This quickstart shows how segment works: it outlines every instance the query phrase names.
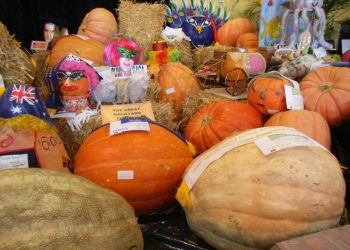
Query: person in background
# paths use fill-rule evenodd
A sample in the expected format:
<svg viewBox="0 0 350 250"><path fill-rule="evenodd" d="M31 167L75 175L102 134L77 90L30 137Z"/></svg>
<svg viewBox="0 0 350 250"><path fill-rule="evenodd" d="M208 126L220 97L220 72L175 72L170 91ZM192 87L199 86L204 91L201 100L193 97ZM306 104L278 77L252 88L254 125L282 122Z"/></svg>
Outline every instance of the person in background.
<svg viewBox="0 0 350 250"><path fill-rule="evenodd" d="M68 29L65 27L61 27L52 22L46 22L44 25L43 31L44 39L48 44L48 49L50 49L52 48L52 44L60 37L64 35L68 35Z"/></svg>

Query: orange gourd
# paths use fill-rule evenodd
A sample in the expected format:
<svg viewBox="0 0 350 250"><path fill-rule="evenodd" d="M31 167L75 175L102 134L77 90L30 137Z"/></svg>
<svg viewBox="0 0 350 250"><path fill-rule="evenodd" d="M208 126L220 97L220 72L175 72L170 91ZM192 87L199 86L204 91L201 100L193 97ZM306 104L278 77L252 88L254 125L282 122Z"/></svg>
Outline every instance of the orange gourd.
<svg viewBox="0 0 350 250"><path fill-rule="evenodd" d="M350 68L330 67L322 67L306 75L300 83L301 90L304 97L304 103L305 109L318 112L325 118L329 125L338 125L350 118Z"/></svg>
<svg viewBox="0 0 350 250"><path fill-rule="evenodd" d="M140 131L131 131L111 136L109 134L109 126L106 125L96 130L86 138L80 147L75 158L74 167L74 173L90 180L104 187L112 190L120 194L134 207L135 211L138 216L158 211L171 205L174 201L176 189L180 183L184 171L192 160L192 154L186 143L173 132L161 126L154 123L149 123L150 128L150 132Z"/></svg>
<svg viewBox="0 0 350 250"><path fill-rule="evenodd" d="M225 23L225 24L218 29L218 40L221 45L228 46L235 46L236 43L238 39L242 34L255 32L255 30L254 26L249 19L245 18L234 18Z"/></svg>
<svg viewBox="0 0 350 250"><path fill-rule="evenodd" d="M201 153L224 139L234 132L263 126L263 120L261 114L250 105L246 103L241 103L229 100L224 100L207 105L201 109L193 116L185 129L184 135L187 141L191 142L196 148L197 153Z"/></svg>
<svg viewBox="0 0 350 250"><path fill-rule="evenodd" d="M180 119L182 111L182 104L184 99L188 94L192 92L196 92L200 91L200 86L198 82L194 73L186 66L179 62L170 62L161 67L157 77L157 83L162 87L158 95L158 100L174 104L174 106L176 117L176 122Z"/></svg>
<svg viewBox="0 0 350 250"><path fill-rule="evenodd" d="M288 85L293 86L291 82L283 78L278 75L268 74L264 74L266 75L261 75L253 79L250 83L248 90L247 98L249 103L257 109L261 114L266 115L271 115L278 112L287 110L286 103L285 93L284 89L284 85Z"/></svg>
<svg viewBox="0 0 350 250"><path fill-rule="evenodd" d="M113 13L108 10L104 8L94 8L90 12L86 14L82 22L79 27L78 32L79 35L83 35L89 37L98 41L106 45L116 38L116 35L118 31L118 25Z"/></svg>
<svg viewBox="0 0 350 250"><path fill-rule="evenodd" d="M81 58L92 62L99 65L104 65L103 56L104 44L94 39L85 36L73 35L67 35L69 36L64 36L58 39L55 43L53 47L49 56L49 67L52 67L59 63L64 57L71 53Z"/></svg>
<svg viewBox="0 0 350 250"><path fill-rule="evenodd" d="M255 33L247 33L240 35L236 43L236 47L243 48L245 48L251 51L256 51L258 48L258 42L259 38L257 33L253 32Z"/></svg>
<svg viewBox="0 0 350 250"><path fill-rule="evenodd" d="M280 112L275 114L266 122L264 126L281 126L292 127L300 131L311 138L318 142L330 151L331 145L331 140L330 129L328 125L326 120L318 113L313 111L303 110L288 110L290 111Z"/></svg>

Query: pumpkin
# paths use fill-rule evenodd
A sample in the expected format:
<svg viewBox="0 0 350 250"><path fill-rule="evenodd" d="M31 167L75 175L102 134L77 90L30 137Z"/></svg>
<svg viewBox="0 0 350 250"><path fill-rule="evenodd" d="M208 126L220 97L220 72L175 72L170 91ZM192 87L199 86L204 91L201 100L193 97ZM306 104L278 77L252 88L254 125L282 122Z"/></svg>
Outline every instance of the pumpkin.
<svg viewBox="0 0 350 250"><path fill-rule="evenodd" d="M85 36L73 35L67 35L69 36L64 36L58 39L54 45L49 56L49 61L48 63L49 67L52 67L59 63L61 60L69 54L73 54L81 58L92 62L99 65L104 65L103 56L104 44L94 39L89 38Z"/></svg>
<svg viewBox="0 0 350 250"><path fill-rule="evenodd" d="M200 86L196 78L194 73L186 66L179 62L170 62L161 67L156 79L157 83L161 86L158 96L158 100L173 104L176 116L175 120L177 121L180 119L182 111L182 104L184 99L189 93L196 92L200 91Z"/></svg>
<svg viewBox="0 0 350 250"><path fill-rule="evenodd" d="M118 31L118 25L113 13L108 10L104 8L93 8L90 12L86 14L82 22L79 27L77 34L86 36L96 40L106 45L116 38L116 35Z"/></svg>
<svg viewBox="0 0 350 250"><path fill-rule="evenodd" d="M283 78L276 74L267 74L258 76L251 81L248 88L247 98L249 103L257 109L261 113L264 115L271 115L278 112L287 110L285 94L284 85L288 85L293 86L292 82Z"/></svg>
<svg viewBox="0 0 350 250"><path fill-rule="evenodd" d="M39 169L13 169L0 171L0 198L1 202L0 211L0 246L4 249L100 249L102 245L104 249L143 249L143 237L132 207L119 195L107 189L101 187L81 177L49 170Z"/></svg>
<svg viewBox="0 0 350 250"><path fill-rule="evenodd" d="M322 145L329 150L331 149L331 140L330 129L325 119L318 113L313 111L303 110L290 110L283 112L279 112L275 114L271 117L267 121L264 126L281 126L292 127L300 131L321 144Z"/></svg>
<svg viewBox="0 0 350 250"><path fill-rule="evenodd" d="M244 48L249 49L253 51L256 51L258 48L258 42L259 38L258 34L254 32L255 33L245 33L239 36L238 40L237 41L235 46L240 48Z"/></svg>
<svg viewBox="0 0 350 250"><path fill-rule="evenodd" d="M170 206L175 202L175 196L176 188L181 181L181 177L185 169L192 160L192 154L186 143L179 138L176 134L165 128L154 123L149 123L150 127L150 132L138 131L132 131L111 136L109 134L109 126L107 125L100 128L95 131L86 138L80 147L76 155L74 163L74 173L84 177L102 186L110 189L122 195L134 208L137 215L143 215L161 210Z"/></svg>
<svg viewBox="0 0 350 250"><path fill-rule="evenodd" d="M249 142L226 152L222 152L219 157L212 157L218 152L224 150L230 145L238 143L240 138L242 143L247 142L242 135L232 136L219 143L196 158L187 171L193 166L201 162L200 167L207 167L191 189L189 195L192 204L192 208L185 208L187 222L192 230L216 249L269 249L276 242L330 228L337 225L343 212L344 207L345 185L341 167L335 157L321 147L301 146L284 149L265 156L254 142ZM277 128L275 127L266 127L248 131L245 135L251 135L259 130L266 134L266 129Z"/></svg>
<svg viewBox="0 0 350 250"><path fill-rule="evenodd" d="M250 105L246 103L241 103L230 100L225 100L212 103L202 108L195 114L193 116L185 129L184 135L187 141L191 142L196 148L197 153L201 153L219 142L230 135L233 131L242 131L248 129L255 128L263 126L263 120L261 114Z"/></svg>
<svg viewBox="0 0 350 250"><path fill-rule="evenodd" d="M345 120L350 119L350 69L345 67L335 67L330 66L326 67L322 67L313 72L310 73L305 76L300 83L301 90L304 97L304 105L305 109L318 112L325 118L329 125L333 126L341 124Z"/></svg>
<svg viewBox="0 0 350 250"><path fill-rule="evenodd" d="M218 41L221 45L226 46L235 46L238 39L242 34L255 32L255 30L254 26L249 19L245 18L234 18L225 23L225 24L218 29Z"/></svg>

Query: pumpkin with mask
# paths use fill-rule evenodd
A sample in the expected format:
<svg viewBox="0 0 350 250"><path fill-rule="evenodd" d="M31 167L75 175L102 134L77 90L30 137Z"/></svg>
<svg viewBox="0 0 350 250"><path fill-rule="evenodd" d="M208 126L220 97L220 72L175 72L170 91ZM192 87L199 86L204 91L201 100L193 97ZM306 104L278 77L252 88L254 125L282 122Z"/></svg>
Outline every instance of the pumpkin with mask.
<svg viewBox="0 0 350 250"><path fill-rule="evenodd" d="M212 27L209 19L203 16L189 16L183 24L182 29L185 34L189 37L191 38L191 42L194 47L203 46L209 46L213 43L214 39L214 31Z"/></svg>

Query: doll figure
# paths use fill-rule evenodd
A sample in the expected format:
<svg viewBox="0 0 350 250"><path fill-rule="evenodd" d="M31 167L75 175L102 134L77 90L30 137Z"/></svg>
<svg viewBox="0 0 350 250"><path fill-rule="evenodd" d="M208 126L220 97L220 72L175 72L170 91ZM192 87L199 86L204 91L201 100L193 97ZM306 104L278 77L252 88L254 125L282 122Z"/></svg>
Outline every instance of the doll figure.
<svg viewBox="0 0 350 250"><path fill-rule="evenodd" d="M106 45L104 51L104 55L103 55L105 63L110 66L119 66L121 70L121 74L128 77L131 76L131 71L134 65L139 63L141 59L141 55L142 49L138 44L131 40L123 37ZM116 77L118 78L118 74Z"/></svg>
<svg viewBox="0 0 350 250"><path fill-rule="evenodd" d="M101 79L100 75L88 64L75 55L70 54L63 59L58 65L56 71L56 75L57 83L61 101L65 110L67 111L79 113L83 110L91 107L91 93L97 86Z"/></svg>

